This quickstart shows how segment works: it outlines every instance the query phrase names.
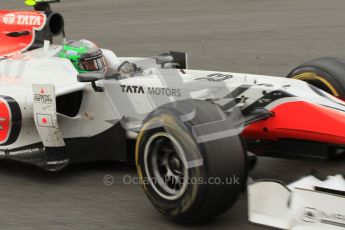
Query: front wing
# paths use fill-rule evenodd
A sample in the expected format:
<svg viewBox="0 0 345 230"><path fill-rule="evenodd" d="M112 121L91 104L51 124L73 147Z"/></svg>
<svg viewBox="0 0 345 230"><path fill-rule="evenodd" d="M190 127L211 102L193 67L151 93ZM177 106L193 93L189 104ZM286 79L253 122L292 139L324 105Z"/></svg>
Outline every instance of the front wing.
<svg viewBox="0 0 345 230"><path fill-rule="evenodd" d="M340 230L345 228L345 181L343 176L339 175L329 177L325 180L321 180L312 175L310 175L299 180L287 186L284 185L279 182L266 180L256 182L248 186L249 214L249 221L256 224L268 226L280 229L299 230L321 230L325 229L332 230Z"/></svg>

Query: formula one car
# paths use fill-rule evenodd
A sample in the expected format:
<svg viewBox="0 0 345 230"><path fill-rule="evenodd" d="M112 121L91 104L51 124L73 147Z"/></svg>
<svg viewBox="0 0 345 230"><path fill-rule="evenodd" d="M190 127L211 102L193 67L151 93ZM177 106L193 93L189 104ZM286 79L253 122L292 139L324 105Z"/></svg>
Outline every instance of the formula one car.
<svg viewBox="0 0 345 230"><path fill-rule="evenodd" d="M253 154L280 157L334 158L343 154L345 150L345 96L345 61L332 58L317 59L297 67L285 78L213 71L189 70L186 53L172 52L148 58L135 58L117 57L112 50L98 48L94 43L86 40L66 41L63 16L51 10L49 3L58 1L34 1L35 11L0 11L0 158L28 162L51 171L59 170L71 163L102 160L123 161L134 161L145 192L152 203L160 212L178 222L189 223L209 220L225 212L235 201L245 186L249 165L249 159L253 159ZM63 35L63 45L53 44L53 38Z"/></svg>

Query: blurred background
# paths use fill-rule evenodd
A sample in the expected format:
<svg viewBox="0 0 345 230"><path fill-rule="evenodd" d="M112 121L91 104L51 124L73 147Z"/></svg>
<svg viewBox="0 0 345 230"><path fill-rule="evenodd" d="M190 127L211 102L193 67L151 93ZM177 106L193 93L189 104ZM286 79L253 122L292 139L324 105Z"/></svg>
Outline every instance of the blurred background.
<svg viewBox="0 0 345 230"><path fill-rule="evenodd" d="M72 39L85 38L96 42L99 46L113 50L118 56L151 56L171 50L188 52L191 68L254 73L266 75L284 76L295 66L305 61L322 56L345 57L345 1L341 0L176 0L169 1L158 0L61 0L62 3L53 5L53 10L61 12L65 17L67 38ZM139 185L125 185L123 179L126 175L135 176L135 168L132 164L112 163L95 163L72 166L59 173L47 173L35 167L11 162L0 162L0 220L2 229L163 229L264 229L266 228L248 224L246 197L244 193L237 203L227 214L211 223L198 226L178 226L163 218L150 204ZM291 182L306 174L313 168L326 175L345 172L344 162L315 162L260 158L257 166L250 176L256 178L268 178ZM24 0L0 0L0 9L31 9L23 4ZM109 175L113 178L112 185L106 185L103 178Z"/></svg>

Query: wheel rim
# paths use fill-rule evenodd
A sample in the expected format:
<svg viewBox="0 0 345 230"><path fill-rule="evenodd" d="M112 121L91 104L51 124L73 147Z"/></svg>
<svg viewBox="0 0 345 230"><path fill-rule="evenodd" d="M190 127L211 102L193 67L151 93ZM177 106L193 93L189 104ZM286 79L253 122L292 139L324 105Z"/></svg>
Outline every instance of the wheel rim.
<svg viewBox="0 0 345 230"><path fill-rule="evenodd" d="M168 200L175 200L180 198L185 193L188 183L188 169L184 151L180 143L171 135L167 133L161 132L153 135L149 138L145 146L144 153L144 162L147 179L152 187L158 195Z"/></svg>
<svg viewBox="0 0 345 230"><path fill-rule="evenodd" d="M304 72L302 73L297 75L292 78L304 81L318 88L323 90L332 95L336 97L339 97L339 94L332 84L327 80L323 77L316 74L317 73L309 72Z"/></svg>

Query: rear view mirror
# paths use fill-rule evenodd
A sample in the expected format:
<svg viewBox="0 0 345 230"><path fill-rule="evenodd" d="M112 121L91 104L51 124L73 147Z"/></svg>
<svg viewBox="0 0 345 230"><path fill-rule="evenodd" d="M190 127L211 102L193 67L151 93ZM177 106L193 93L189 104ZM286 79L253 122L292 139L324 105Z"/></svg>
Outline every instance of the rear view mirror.
<svg viewBox="0 0 345 230"><path fill-rule="evenodd" d="M78 76L78 81L81 82L91 82L101 80L105 78L105 73L103 72L87 72L83 73L79 73Z"/></svg>
<svg viewBox="0 0 345 230"><path fill-rule="evenodd" d="M159 66L160 64L163 69L165 65L165 64L170 63L172 63L174 59L173 58L169 53L163 53L159 55L154 57L156 60L156 62Z"/></svg>
<svg viewBox="0 0 345 230"><path fill-rule="evenodd" d="M173 68L182 69L188 69L188 58L186 53L180 52L171 51L168 53L163 53L157 56L153 57L158 65L161 65L161 68L164 68L168 66ZM166 65L169 64L171 65Z"/></svg>
<svg viewBox="0 0 345 230"><path fill-rule="evenodd" d="M170 51L170 54L173 58L174 62L178 64L177 67L179 69L188 69L188 57L187 53L181 52Z"/></svg>
<svg viewBox="0 0 345 230"><path fill-rule="evenodd" d="M80 82L91 82L93 89L97 92L104 92L104 88L102 87L97 86L95 82L99 80L105 79L105 72L101 71L99 72L91 72L79 73L77 77L77 80Z"/></svg>

